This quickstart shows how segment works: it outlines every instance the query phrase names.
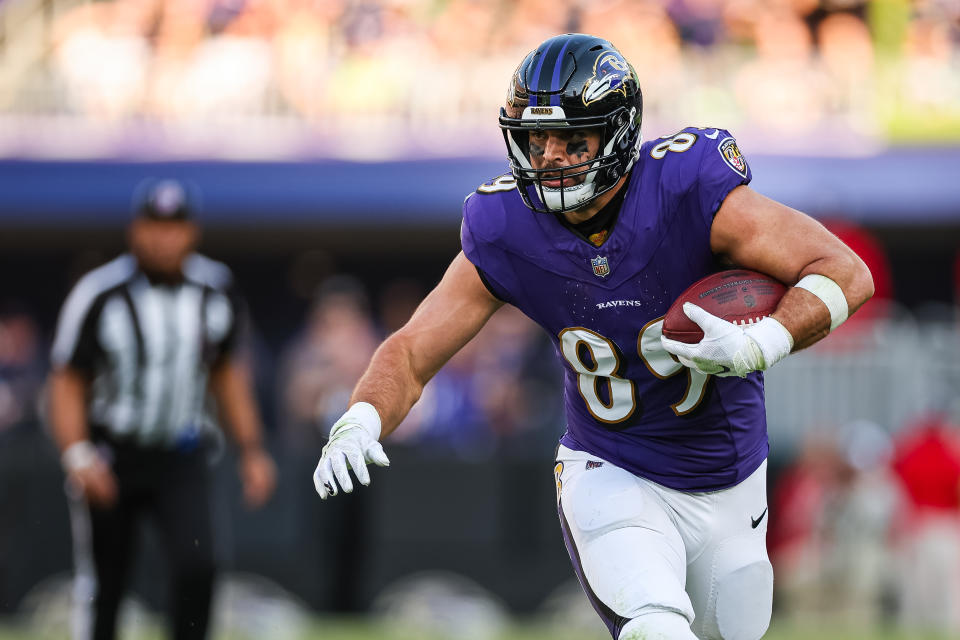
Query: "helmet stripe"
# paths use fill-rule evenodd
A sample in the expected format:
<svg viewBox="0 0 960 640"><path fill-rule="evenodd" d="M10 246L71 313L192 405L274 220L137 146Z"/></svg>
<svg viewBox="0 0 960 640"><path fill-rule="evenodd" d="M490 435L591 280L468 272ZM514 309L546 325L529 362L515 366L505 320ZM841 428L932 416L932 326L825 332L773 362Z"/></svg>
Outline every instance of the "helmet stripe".
<svg viewBox="0 0 960 640"><path fill-rule="evenodd" d="M550 88L551 92L558 92L560 87L559 85L560 73L564 59L564 55L572 39L568 38L564 44L556 60L553 71ZM550 95L550 105L555 106L560 106L560 96L559 93L555 95Z"/></svg>
<svg viewBox="0 0 960 640"><path fill-rule="evenodd" d="M536 66L532 80L529 87L530 93L531 93L529 106L539 106L539 103L537 94L540 75L544 62L548 55L550 47L548 47L540 57Z"/></svg>

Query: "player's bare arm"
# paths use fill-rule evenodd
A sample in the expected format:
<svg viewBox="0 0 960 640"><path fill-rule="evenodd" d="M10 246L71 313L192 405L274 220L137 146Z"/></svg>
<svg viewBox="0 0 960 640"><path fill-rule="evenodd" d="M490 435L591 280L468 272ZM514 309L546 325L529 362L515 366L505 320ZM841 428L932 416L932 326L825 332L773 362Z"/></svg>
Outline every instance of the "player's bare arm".
<svg viewBox="0 0 960 640"><path fill-rule="evenodd" d="M54 369L51 373L48 380L51 426L55 440L61 449L65 449L77 442L87 439L86 408L85 400L88 384L85 375L68 365Z"/></svg>
<svg viewBox="0 0 960 640"><path fill-rule="evenodd" d="M710 231L710 249L716 256L740 266L762 272L792 286L771 315L747 327L738 326L717 317L690 303L684 303L683 312L704 330L704 337L698 344L688 345L663 337L662 346L687 366L709 375L745 377L749 372L766 370L794 351L814 344L842 323L873 295L873 281L868 269L856 254L812 218L755 192L744 184L731 190L715 215Z"/></svg>
<svg viewBox="0 0 960 640"><path fill-rule="evenodd" d="M322 498L337 494L337 484L346 492L352 491L353 485L348 472L348 465L363 485L369 484L370 478L365 464L372 462L384 467L390 463L377 440L396 428L420 396L425 385L447 361L475 335L502 304L486 288L473 265L461 251L452 262L441 281L422 302L405 326L390 336L377 350L351 396L351 408L333 427L314 475L315 488Z"/></svg>
<svg viewBox="0 0 960 640"><path fill-rule="evenodd" d="M70 482L94 505L107 506L113 503L116 497L116 481L108 465L102 460L89 439L86 411L86 400L89 382L84 373L69 366L57 367L50 375L48 382L50 409L50 423L54 438L62 453L62 464Z"/></svg>
<svg viewBox="0 0 960 640"><path fill-rule="evenodd" d="M838 285L844 296L849 315L873 296L873 281L868 268L854 252L814 219L758 193L747 186L741 186L732 190L717 212L711 231L711 247L715 253L740 266L766 273L789 285L793 285L810 275L828 278ZM789 290L772 316L784 326L793 337L793 351L805 348L825 337L831 329L831 313L824 302L808 290L795 287Z"/></svg>
<svg viewBox="0 0 960 640"><path fill-rule="evenodd" d="M491 316L503 303L492 296L480 279L475 267L461 252L454 259L439 284L422 302L406 325L392 335L379 347L352 394L351 402L368 402L378 409L382 423L382 436L391 433L403 419L420 396L424 386L450 358L477 334Z"/></svg>
<svg viewBox="0 0 960 640"><path fill-rule="evenodd" d="M225 425L239 451L239 470L243 483L244 497L248 506L255 508L263 505L273 492L275 485L276 470L272 459L263 447L261 422L254 398L249 367L239 359L227 358L211 371L210 388L216 399Z"/></svg>

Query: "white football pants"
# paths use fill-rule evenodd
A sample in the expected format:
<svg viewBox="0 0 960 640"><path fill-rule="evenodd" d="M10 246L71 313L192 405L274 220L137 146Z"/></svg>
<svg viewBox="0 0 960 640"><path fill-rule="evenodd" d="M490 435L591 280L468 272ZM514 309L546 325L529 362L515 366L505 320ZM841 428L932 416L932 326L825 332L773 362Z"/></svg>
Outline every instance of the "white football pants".
<svg viewBox="0 0 960 640"><path fill-rule="evenodd" d="M672 612L685 618L696 637L706 640L756 640L762 637L770 622L774 573L766 552L767 513L766 460L750 477L734 487L713 492L693 493L673 490L637 476L585 452L574 451L560 445L555 468L559 514L564 537L574 568L587 596L608 627L614 639L631 640L647 614ZM621 636L622 629L629 624L628 631Z"/></svg>

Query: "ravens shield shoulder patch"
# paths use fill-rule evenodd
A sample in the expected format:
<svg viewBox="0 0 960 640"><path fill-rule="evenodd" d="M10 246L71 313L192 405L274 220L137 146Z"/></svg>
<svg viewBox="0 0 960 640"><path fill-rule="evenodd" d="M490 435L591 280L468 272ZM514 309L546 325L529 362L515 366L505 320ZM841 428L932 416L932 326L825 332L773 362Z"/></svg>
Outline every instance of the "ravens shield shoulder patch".
<svg viewBox="0 0 960 640"><path fill-rule="evenodd" d="M718 144L718 149L727 165L738 174L746 179L747 176L747 163L745 158L733 137L726 137Z"/></svg>

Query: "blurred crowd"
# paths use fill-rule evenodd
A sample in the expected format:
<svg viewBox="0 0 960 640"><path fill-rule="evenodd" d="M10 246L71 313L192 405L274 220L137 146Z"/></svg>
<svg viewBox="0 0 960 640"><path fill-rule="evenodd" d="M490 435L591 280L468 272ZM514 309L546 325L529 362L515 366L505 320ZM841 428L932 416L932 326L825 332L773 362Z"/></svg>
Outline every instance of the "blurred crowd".
<svg viewBox="0 0 960 640"><path fill-rule="evenodd" d="M41 348L41 335L36 319L29 309L13 301L0 301L0 434L22 426L34 426L38 420L40 395L47 369L46 355Z"/></svg>
<svg viewBox="0 0 960 640"><path fill-rule="evenodd" d="M571 30L604 36L620 48L636 68L644 88L646 117L659 135L687 125L721 125L756 143L783 149L815 149L822 154L861 152L890 137L937 138L954 131L960 112L960 5L950 0L112 0L98 2L20 0L3 3L11 16L15 4L51 5L52 10L35 12L37 17L51 15L39 48L16 46L17 39L36 38L36 32L7 22L4 47L0 49L0 112L78 116L95 124L159 122L168 125L243 123L251 137L266 125L270 134L256 140L264 148L283 137L282 129L263 123L280 122L327 137L335 145L324 153L360 157L420 154L460 155L498 150L494 122L510 74L528 50L548 36ZM830 134L829 148L810 140L809 133ZM450 149L444 131L459 131L459 147Z"/></svg>

